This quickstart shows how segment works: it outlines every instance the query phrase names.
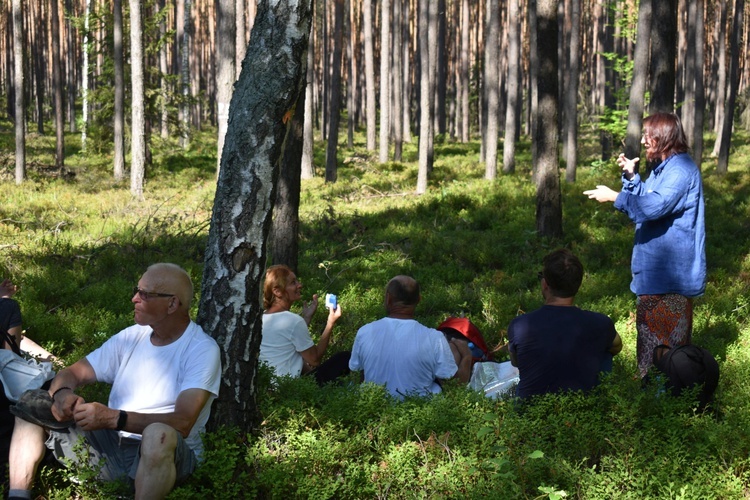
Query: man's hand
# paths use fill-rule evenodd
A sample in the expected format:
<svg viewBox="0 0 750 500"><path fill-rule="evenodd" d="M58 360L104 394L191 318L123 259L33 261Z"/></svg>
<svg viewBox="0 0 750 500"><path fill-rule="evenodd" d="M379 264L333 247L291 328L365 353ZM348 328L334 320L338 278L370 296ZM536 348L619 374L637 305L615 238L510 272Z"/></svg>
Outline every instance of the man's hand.
<svg viewBox="0 0 750 500"><path fill-rule="evenodd" d="M119 415L119 410L112 409L100 403L95 402L93 403L81 403L76 405L74 413L74 418L78 426L82 429L88 431L103 429L115 429Z"/></svg>
<svg viewBox="0 0 750 500"><path fill-rule="evenodd" d="M590 199L594 199L599 202L614 202L616 199L619 193L606 186L602 185L597 185L596 189L584 191L583 194L585 195Z"/></svg>
<svg viewBox="0 0 750 500"><path fill-rule="evenodd" d="M53 398L54 403L51 408L51 411L56 420L61 422L68 421L73 419L76 406L81 403L85 403L85 400L76 394L72 390L66 389L57 393Z"/></svg>

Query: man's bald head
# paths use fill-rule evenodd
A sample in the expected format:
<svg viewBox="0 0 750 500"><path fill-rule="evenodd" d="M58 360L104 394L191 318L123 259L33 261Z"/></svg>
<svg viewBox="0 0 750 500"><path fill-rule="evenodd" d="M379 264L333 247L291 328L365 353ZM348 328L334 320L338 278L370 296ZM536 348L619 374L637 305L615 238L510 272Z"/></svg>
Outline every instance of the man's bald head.
<svg viewBox="0 0 750 500"><path fill-rule="evenodd" d="M189 311L192 301L194 292L191 279L187 272L181 267L175 264L169 263L157 263L148 267L144 276L148 276L148 280L151 288L149 291L164 293L173 294L179 299L182 310Z"/></svg>
<svg viewBox="0 0 750 500"><path fill-rule="evenodd" d="M407 306L414 307L420 302L420 288L418 283L414 278L404 275L398 275L390 280L386 288L386 295L390 295L392 306Z"/></svg>

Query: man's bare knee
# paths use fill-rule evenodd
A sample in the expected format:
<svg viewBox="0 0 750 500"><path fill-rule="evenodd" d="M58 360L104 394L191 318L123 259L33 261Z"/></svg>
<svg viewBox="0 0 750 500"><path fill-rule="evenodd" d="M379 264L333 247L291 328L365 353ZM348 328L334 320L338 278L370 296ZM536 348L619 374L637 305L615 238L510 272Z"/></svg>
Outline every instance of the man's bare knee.
<svg viewBox="0 0 750 500"><path fill-rule="evenodd" d="M175 429L168 425L160 423L156 423L150 425L145 428L142 434L141 453L142 459L149 460L159 460L167 458L173 458L178 441L177 432Z"/></svg>

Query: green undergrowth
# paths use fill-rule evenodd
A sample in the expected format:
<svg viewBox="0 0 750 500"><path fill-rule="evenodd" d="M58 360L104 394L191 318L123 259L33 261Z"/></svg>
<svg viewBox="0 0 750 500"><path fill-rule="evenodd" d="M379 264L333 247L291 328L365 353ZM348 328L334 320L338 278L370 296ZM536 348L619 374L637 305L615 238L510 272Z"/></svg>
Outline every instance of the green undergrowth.
<svg viewBox="0 0 750 500"><path fill-rule="evenodd" d="M490 346L503 345L508 322L518 314L535 309L543 303L536 276L542 257L553 248L567 246L580 256L587 271L577 304L612 316L626 346L615 360L613 375L592 395L553 395L522 406L511 400L492 400L451 383L442 395L396 403L381 388L359 385L354 378L320 390L309 379L270 381L264 372L258 398L262 422L256 430L224 429L206 436L206 460L192 479L173 493L172 498L494 498L745 498L750 490L750 253L750 180L747 136L740 129L735 135L729 174L715 176L715 159L703 158L706 209L708 277L706 295L695 300L694 341L713 351L722 371L714 411L699 414L688 399L665 397L656 385L644 388L636 381L634 299L629 289L633 226L625 216L580 194L596 184L618 185L619 172L614 162L582 157L576 183L562 183L564 237L557 241L540 238L535 231L535 197L528 140L519 144L517 172L486 182L477 142L466 144L438 141L428 193L415 196L417 143L405 144L404 161L379 164L357 134L354 149L339 148L338 183L326 185L321 177L324 143L316 143L319 176L302 182L299 269L305 300L315 293L336 292L343 310L328 352L351 348L358 327L383 315L383 286L395 274L410 274L421 282L423 299L416 314L424 324L436 326L449 315L466 314L481 328ZM113 181L109 157L74 150L66 160L67 175L51 175L50 138L30 136L29 180L18 187L12 181L13 157L0 164L5 193L0 209L0 273L20 284L19 300L27 334L68 362L78 359L132 321L131 289L148 264L158 261L177 262L199 283L215 187L213 132L207 131L184 151L168 140L155 144L142 201L130 198L127 181ZM46 468L36 486L47 498L109 498L113 493L88 481L83 486L69 481L64 470ZM12 148L10 123L0 121L0 137ZM86 398L106 400L106 388L92 387ZM321 311L314 317L311 332L322 332L325 316Z"/></svg>

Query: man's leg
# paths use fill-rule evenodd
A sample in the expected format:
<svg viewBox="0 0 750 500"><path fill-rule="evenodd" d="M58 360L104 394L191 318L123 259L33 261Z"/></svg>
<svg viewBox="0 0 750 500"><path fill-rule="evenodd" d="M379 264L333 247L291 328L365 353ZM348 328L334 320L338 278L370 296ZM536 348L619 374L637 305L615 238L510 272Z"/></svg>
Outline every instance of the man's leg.
<svg viewBox="0 0 750 500"><path fill-rule="evenodd" d="M45 429L17 417L10 446L9 460L10 468L10 490L30 490L38 467L45 454Z"/></svg>
<svg viewBox="0 0 750 500"><path fill-rule="evenodd" d="M173 488L176 478L175 453L178 441L177 430L165 424L156 423L144 428L140 452L140 458L137 469L135 481L135 499L160 499L165 497Z"/></svg>

